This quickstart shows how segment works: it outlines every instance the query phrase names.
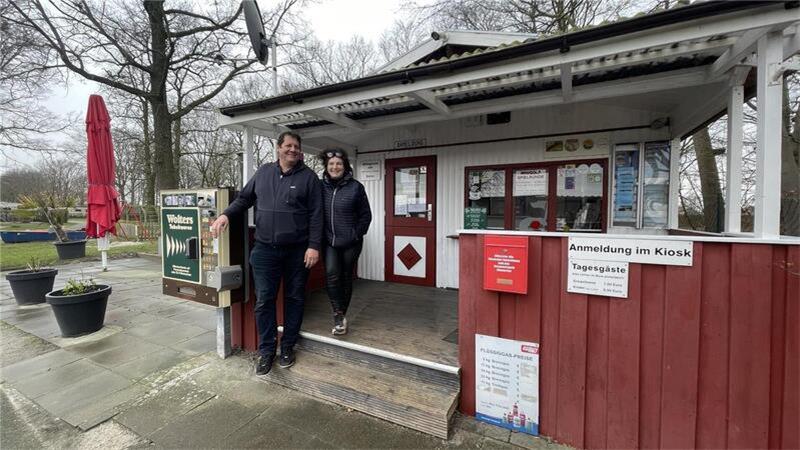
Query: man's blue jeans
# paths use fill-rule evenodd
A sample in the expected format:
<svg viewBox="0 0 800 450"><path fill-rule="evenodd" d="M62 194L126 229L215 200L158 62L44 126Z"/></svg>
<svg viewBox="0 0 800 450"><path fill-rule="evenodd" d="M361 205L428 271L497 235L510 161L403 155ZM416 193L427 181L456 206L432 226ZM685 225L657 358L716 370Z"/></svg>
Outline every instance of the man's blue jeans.
<svg viewBox="0 0 800 450"><path fill-rule="evenodd" d="M276 298L282 278L284 282L284 329L280 347L282 351L292 350L298 339L303 317L306 284L308 279L309 270L305 268L304 257L308 245L276 246L256 242L250 256L256 293L255 317L259 335L258 353L262 356L268 356L276 353L277 333L276 308Z"/></svg>

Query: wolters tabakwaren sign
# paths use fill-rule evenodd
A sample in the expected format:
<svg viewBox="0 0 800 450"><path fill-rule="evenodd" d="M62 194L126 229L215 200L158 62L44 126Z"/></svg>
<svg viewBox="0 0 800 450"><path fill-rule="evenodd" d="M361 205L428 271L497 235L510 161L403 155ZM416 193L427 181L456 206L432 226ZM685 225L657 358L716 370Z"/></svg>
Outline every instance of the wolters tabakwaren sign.
<svg viewBox="0 0 800 450"><path fill-rule="evenodd" d="M654 239L626 239L579 237L570 237L568 244L568 254L570 260L575 259L601 261L615 261L633 263L684 266L692 266L693 250L693 243L689 241L678 241Z"/></svg>

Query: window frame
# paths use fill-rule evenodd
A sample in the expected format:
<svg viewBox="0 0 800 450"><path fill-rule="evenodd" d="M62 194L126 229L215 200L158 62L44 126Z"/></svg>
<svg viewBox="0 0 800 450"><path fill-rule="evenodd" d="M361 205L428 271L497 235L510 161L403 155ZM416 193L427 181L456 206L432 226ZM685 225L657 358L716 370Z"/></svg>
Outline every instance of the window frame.
<svg viewBox="0 0 800 450"><path fill-rule="evenodd" d="M547 227L544 231L549 232L560 231L555 229L557 213L557 168L564 165L597 164L602 165L603 183L601 202L601 229L596 231L575 231L581 233L606 232L608 224L608 210L609 160L607 156L599 158L549 161L522 163L465 166L463 175L464 187L463 200L464 207L469 206L469 173L473 171L488 170L505 170L505 189L504 230L512 231L515 221L513 195L513 171L521 169L546 169L548 173L547 219Z"/></svg>

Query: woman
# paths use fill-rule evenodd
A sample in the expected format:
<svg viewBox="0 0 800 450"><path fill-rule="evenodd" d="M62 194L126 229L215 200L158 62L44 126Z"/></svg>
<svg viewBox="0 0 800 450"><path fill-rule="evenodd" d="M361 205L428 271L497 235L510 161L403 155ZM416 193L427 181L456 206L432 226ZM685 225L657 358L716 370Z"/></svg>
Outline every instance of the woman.
<svg viewBox="0 0 800 450"><path fill-rule="evenodd" d="M323 176L324 218L326 243L323 247L323 253L326 270L326 285L334 316L333 335L344 335L347 331L346 313L351 299L354 268L362 249L363 237L367 232L372 218L369 203L363 185L353 178L353 172L346 152L338 148L332 148L322 152L321 157L325 167Z"/></svg>

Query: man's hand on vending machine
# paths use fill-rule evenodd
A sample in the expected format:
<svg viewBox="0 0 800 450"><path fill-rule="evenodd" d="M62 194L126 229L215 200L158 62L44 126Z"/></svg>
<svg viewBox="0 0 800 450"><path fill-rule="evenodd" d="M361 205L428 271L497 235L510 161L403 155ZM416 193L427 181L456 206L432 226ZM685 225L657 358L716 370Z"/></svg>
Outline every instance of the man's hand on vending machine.
<svg viewBox="0 0 800 450"><path fill-rule="evenodd" d="M304 258L305 268L309 269L315 265L319 260L319 251L311 248L306 250Z"/></svg>
<svg viewBox="0 0 800 450"><path fill-rule="evenodd" d="M213 237L218 237L220 233L224 232L227 228L229 221L227 215L221 214L211 225L211 232Z"/></svg>

